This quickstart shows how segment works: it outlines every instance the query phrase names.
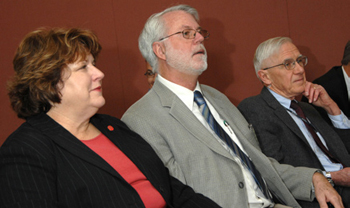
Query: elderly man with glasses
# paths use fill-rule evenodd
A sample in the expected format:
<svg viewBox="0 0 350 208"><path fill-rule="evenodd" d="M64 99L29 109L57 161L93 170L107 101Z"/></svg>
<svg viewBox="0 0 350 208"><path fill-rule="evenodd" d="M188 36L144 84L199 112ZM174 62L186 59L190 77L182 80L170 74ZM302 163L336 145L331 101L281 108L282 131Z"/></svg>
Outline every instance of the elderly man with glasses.
<svg viewBox="0 0 350 208"><path fill-rule="evenodd" d="M317 111L309 104L312 103L325 109L336 128L345 129L349 129L349 121L336 104L330 97L322 86L306 81L305 72L304 68L308 62L307 57L301 54L290 38L286 37L277 37L268 40L260 44L256 51L254 59L254 65L256 73L258 77L264 86L260 94L243 100L238 106L239 109L254 129L258 138L262 151L268 156L274 158L281 163L292 165L298 167L308 167L321 169L324 175L340 194L342 196L345 207L350 207L349 201L350 199L349 191L350 179L350 156L341 139L334 129L325 122ZM301 94L307 97L309 102L305 103L296 101L296 96L300 98ZM306 203L299 203L306 207L317 207L317 202L308 204Z"/></svg>
<svg viewBox="0 0 350 208"><path fill-rule="evenodd" d="M143 97L129 108L122 118L125 123L150 143L169 170L171 174L183 182L193 187L195 191L203 194L212 199L224 208L285 207L284 205L275 205L276 201L292 207L301 207L293 197L303 200L313 200L316 195L323 207L327 207L326 202L330 201L337 207L343 207L340 197L322 174L315 169L282 165L273 159L267 158L259 149L255 134L239 111L229 100L226 96L213 88L198 83L198 78L207 68L207 54L203 43L209 36L208 32L200 27L198 13L194 8L186 5L178 5L151 16L148 20L139 38L139 47L143 56L152 65L153 71L159 73L151 90ZM313 192L312 182L316 191Z"/></svg>

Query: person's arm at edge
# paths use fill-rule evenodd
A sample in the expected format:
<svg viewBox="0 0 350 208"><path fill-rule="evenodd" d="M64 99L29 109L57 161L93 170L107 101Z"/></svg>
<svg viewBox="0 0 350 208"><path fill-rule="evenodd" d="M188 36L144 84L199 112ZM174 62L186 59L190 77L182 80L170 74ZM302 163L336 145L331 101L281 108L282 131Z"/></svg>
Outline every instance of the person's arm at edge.
<svg viewBox="0 0 350 208"><path fill-rule="evenodd" d="M312 178L312 180L315 192L315 196L318 202L319 202L320 208L328 208L327 202L328 203L329 202L336 208L344 208L341 197L324 176L323 174L319 172L315 172Z"/></svg>

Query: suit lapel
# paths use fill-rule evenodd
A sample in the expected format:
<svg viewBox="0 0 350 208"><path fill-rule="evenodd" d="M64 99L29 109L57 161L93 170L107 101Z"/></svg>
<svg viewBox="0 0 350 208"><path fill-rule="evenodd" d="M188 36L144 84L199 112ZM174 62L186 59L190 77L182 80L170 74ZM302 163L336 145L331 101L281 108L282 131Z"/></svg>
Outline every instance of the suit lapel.
<svg viewBox="0 0 350 208"><path fill-rule="evenodd" d="M225 150L222 146L212 134L206 128L188 108L174 93L161 83L156 81L153 87L153 89L159 97L161 101L162 106L169 109L169 114L174 118L189 132L197 139L214 151L230 159L233 159L229 152Z"/></svg>
<svg viewBox="0 0 350 208"><path fill-rule="evenodd" d="M257 152L255 151L262 151L254 147L256 146L258 147L259 145L255 136L255 134L254 130L250 127L248 123L238 109L233 106L233 108L228 106L220 99L215 96L215 94L210 94L210 93L206 91L204 87L202 87L202 91L205 96L213 106L222 119L227 121L232 129L234 133L242 145L244 150L247 152L248 157L250 157ZM229 113L227 109L231 109ZM255 146L253 146L252 144L256 145ZM253 132L253 136L251 135ZM236 111L233 110L236 109Z"/></svg>
<svg viewBox="0 0 350 208"><path fill-rule="evenodd" d="M305 103L300 103L300 107L304 110L305 115L316 128L318 132L322 135L322 137L326 144L330 153L339 160L342 161L343 164L347 166L349 160L349 156L348 152L345 148L340 141L339 134L338 136L334 130L333 132L333 127L329 126L322 118L314 114L315 113L319 113L315 110L309 108L314 108L310 105ZM337 138L334 137L339 137ZM348 158L346 159L343 158Z"/></svg>
<svg viewBox="0 0 350 208"><path fill-rule="evenodd" d="M300 138L303 142L309 146L310 146L307 140L303 134L298 126L293 119L288 113L286 109L278 102L274 96L270 93L266 87L264 87L261 92L261 95L269 107L270 107L274 110L274 114L280 119L280 122L284 123L288 128Z"/></svg>
<svg viewBox="0 0 350 208"><path fill-rule="evenodd" d="M254 131L237 108L234 107L233 104L230 106L222 100L215 95L215 93L211 93L205 90L206 88L202 86L202 91L205 96L213 106L221 117L223 119L229 122L231 127L244 149L248 156L253 162L263 177L264 176L273 176L271 177L265 177L265 179L270 186L275 190L275 196L278 196L280 201L285 201L281 193L288 191L285 187L275 186L277 180L282 183L279 177L272 177L275 175L279 176L277 172L272 165L270 161L261 151ZM230 111L227 110L230 109Z"/></svg>
<svg viewBox="0 0 350 208"><path fill-rule="evenodd" d="M339 92L340 96L341 97L345 99L339 99L338 101L343 103L337 105L339 105L344 106L344 110L343 110L345 114L349 115L350 113L350 103L348 99L348 92L347 87L344 76L342 67L340 66L336 71L335 69L335 73L337 77L337 80L340 80L339 84L339 88L336 90Z"/></svg>
<svg viewBox="0 0 350 208"><path fill-rule="evenodd" d="M59 146L79 158L104 170L117 177L121 178L121 176L104 160L98 155L85 145L69 132L64 128L44 113L41 114L27 121L39 130L45 135L51 139Z"/></svg>

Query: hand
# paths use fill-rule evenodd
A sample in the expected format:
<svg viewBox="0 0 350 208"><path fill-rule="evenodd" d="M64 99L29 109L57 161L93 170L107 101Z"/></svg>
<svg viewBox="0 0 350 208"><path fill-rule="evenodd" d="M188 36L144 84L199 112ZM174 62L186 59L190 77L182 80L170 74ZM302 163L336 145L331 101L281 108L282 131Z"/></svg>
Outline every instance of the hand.
<svg viewBox="0 0 350 208"><path fill-rule="evenodd" d="M341 197L328 181L321 173L317 172L315 172L312 179L313 185L314 185L315 193L316 198L320 206L320 208L328 208L327 202L330 202L334 207L335 208L344 208Z"/></svg>
<svg viewBox="0 0 350 208"><path fill-rule="evenodd" d="M350 185L350 168L348 167L341 170L333 172L331 172L331 175L333 182L337 185L341 186L345 186L349 187Z"/></svg>
<svg viewBox="0 0 350 208"><path fill-rule="evenodd" d="M321 85L314 84L310 82L307 81L305 85L305 90L303 93L304 96L308 98L309 102L317 106L324 108L327 112L328 114L333 115L340 115L341 111L337 104L336 104Z"/></svg>

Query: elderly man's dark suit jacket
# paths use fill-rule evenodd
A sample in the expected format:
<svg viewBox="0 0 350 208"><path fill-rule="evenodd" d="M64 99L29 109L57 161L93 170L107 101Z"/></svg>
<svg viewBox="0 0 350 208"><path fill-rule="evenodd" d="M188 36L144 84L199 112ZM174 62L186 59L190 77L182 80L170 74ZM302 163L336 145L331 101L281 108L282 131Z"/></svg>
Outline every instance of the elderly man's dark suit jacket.
<svg viewBox="0 0 350 208"><path fill-rule="evenodd" d="M299 128L287 111L275 98L265 86L259 95L248 98L242 101L238 106L238 107L249 123L253 125L262 150L266 155L274 158L281 163L289 164L295 166L303 166L316 168L324 170L323 167ZM330 152L348 168L350 164L350 156L341 139L337 133L324 121L320 115L310 104L301 102L300 105L308 119L314 124L325 140Z"/></svg>
<svg viewBox="0 0 350 208"><path fill-rule="evenodd" d="M129 207L144 207L138 194L109 164L66 130L44 113L30 118L9 137L0 149L0 207L4 208L11 207L31 207L35 208L46 207L84 207L118 208ZM170 207L199 207L219 207L207 198L194 193L192 189L184 185L174 178L169 176L168 171L151 147L137 134L133 132L120 120L109 116L96 114L90 121L120 149L139 169L160 193Z"/></svg>

